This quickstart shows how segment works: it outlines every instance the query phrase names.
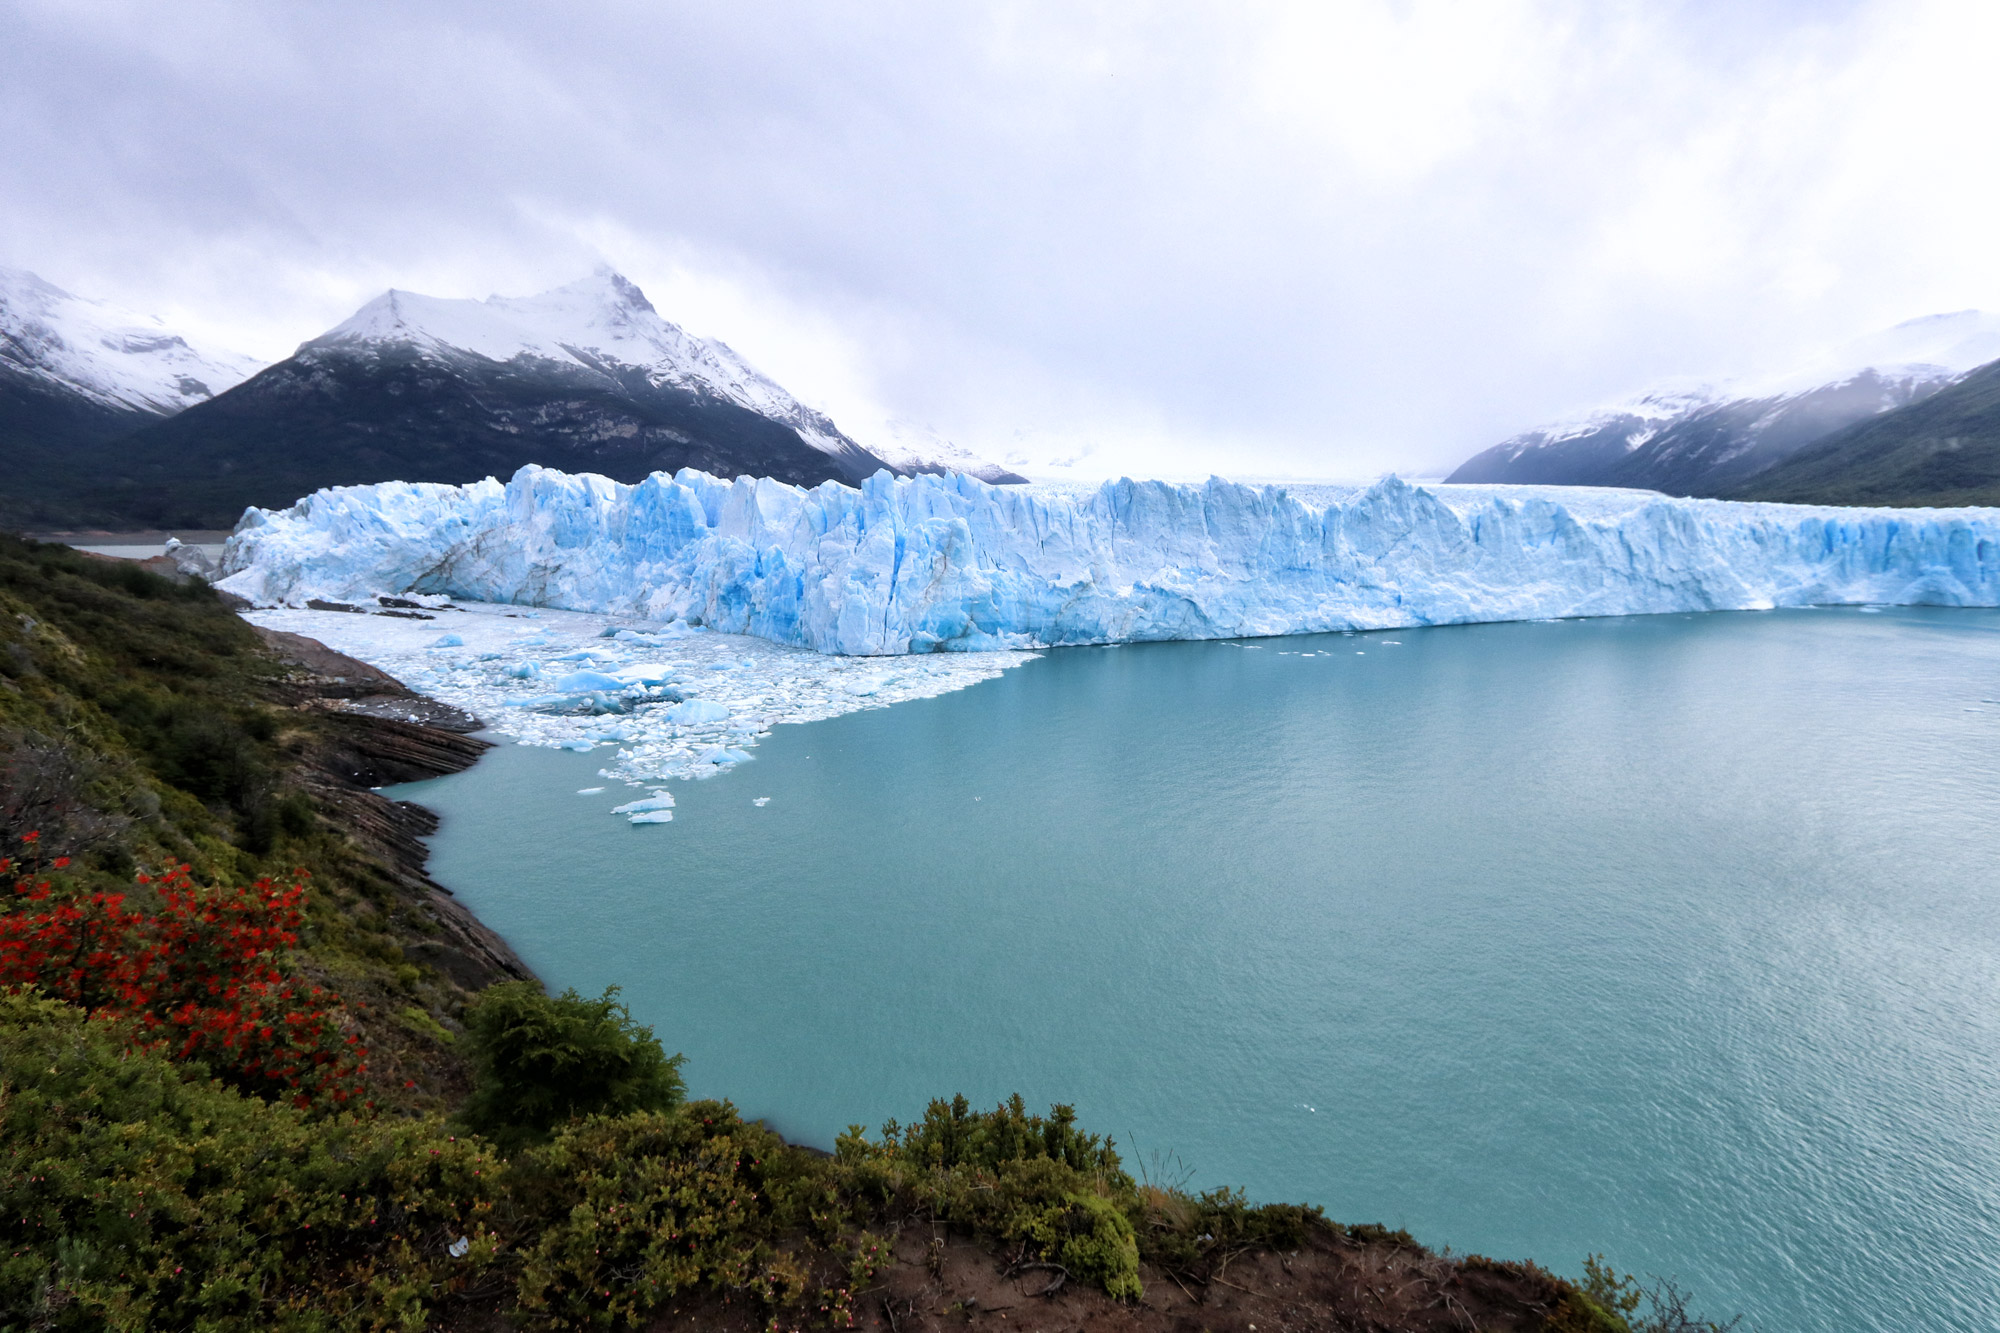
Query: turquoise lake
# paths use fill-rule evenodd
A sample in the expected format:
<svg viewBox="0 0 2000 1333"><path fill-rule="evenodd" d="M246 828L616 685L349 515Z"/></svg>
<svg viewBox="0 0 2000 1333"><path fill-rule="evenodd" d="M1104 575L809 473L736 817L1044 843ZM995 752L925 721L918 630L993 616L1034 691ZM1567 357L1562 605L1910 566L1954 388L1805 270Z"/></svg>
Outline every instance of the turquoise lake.
<svg viewBox="0 0 2000 1333"><path fill-rule="evenodd" d="M504 745L466 774L396 790L443 814L432 868L553 987L621 985L703 1095L725 1095L791 1137L826 1146L845 1124L915 1118L932 1095L1064 1101L1154 1176L1323 1205L1333 1218L1406 1227L1432 1246L1534 1259L1571 1274L1596 1250L1622 1270L1675 1276L1707 1313L1783 1330L2000 1329L2000 612L1851 609L1466 626L1373 634L1062 650L968 691L775 731L737 771L675 787L676 822L637 828L609 815L595 756Z"/></svg>

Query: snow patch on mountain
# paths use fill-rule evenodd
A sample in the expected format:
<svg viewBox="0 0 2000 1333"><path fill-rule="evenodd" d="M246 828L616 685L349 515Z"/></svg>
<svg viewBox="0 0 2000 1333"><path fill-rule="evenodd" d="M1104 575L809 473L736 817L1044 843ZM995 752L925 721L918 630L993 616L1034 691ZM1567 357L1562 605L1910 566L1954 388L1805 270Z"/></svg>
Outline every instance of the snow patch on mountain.
<svg viewBox="0 0 2000 1333"><path fill-rule="evenodd" d="M464 350L500 363L526 356L600 371L618 367L642 368L651 383L708 392L774 420L817 425L824 420L720 341L699 337L660 317L638 286L614 271L603 267L581 280L528 298L489 297L485 300L439 298L392 289L307 346L399 341L441 351Z"/></svg>
<svg viewBox="0 0 2000 1333"><path fill-rule="evenodd" d="M0 366L55 390L76 393L107 408L173 414L227 390L255 373L263 363L249 357L213 349L198 350L156 318L127 311L107 302L76 296L24 270L0 268Z"/></svg>
<svg viewBox="0 0 2000 1333"><path fill-rule="evenodd" d="M1820 386L1851 381L1870 369L1886 380L1949 381L2000 357L2000 314L1974 309L1919 317L1851 341L1778 374L1759 380L1747 380L1733 387L1733 397L1763 398L1802 393Z"/></svg>
<svg viewBox="0 0 2000 1333"><path fill-rule="evenodd" d="M881 430L871 434L868 449L901 473L956 472L995 484L1015 484L1028 480L1014 471L985 459L946 438L930 425L903 419L891 419Z"/></svg>
<svg viewBox="0 0 2000 1333"><path fill-rule="evenodd" d="M577 282L525 298L447 299L392 289L371 301L348 320L300 348L354 347L382 343L409 344L441 356L468 353L502 364L526 357L613 375L637 369L650 385L712 395L792 428L807 445L837 458L859 447L824 414L803 403L721 341L694 335L661 317L637 285L606 266ZM994 482L1015 477L934 435L899 422L889 427L890 444L866 452L902 471L964 470Z"/></svg>
<svg viewBox="0 0 2000 1333"><path fill-rule="evenodd" d="M223 586L264 606L412 592L690 623L836 654L879 654L1270 635L1467 622L1851 603L2000 605L2000 510L1868 510L1681 500L1630 490L1580 497L1556 488L1417 486L1393 478L1316 503L1279 486L1116 481L1086 493L988 485L964 476L874 477L858 489L828 482L808 491L766 479L725 481L689 469L630 485L527 466L508 482L455 486L397 483L323 491L282 512L250 510L225 548Z"/></svg>
<svg viewBox="0 0 2000 1333"><path fill-rule="evenodd" d="M1687 378L1667 379L1640 393L1525 432L1505 443L1513 454L1577 439L1622 421L1671 423L1708 407L1741 402L1770 402L1767 418L1781 414L1786 400L1853 382L1872 371L1885 387L1879 410L1900 406L1923 388L1939 387L2000 356L2000 314L1968 310L1920 317L1842 344L1776 373L1704 380Z"/></svg>

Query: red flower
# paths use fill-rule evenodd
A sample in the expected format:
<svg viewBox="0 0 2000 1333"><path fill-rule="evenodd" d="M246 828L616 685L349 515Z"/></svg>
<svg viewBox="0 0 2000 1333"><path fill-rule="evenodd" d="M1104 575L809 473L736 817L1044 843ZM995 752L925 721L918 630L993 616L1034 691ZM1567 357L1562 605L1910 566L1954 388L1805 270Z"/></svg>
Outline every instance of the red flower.
<svg viewBox="0 0 2000 1333"><path fill-rule="evenodd" d="M13 911L0 911L0 987L37 986L102 1018L133 1020L134 1044L206 1060L213 1069L252 1091L271 1093L297 1086L297 1071L306 1063L322 1068L321 1090L336 1105L359 1094L365 1055L356 1039L327 1028L325 1008L305 1012L276 965L276 950L294 945L303 916L303 883L280 893L264 881L256 895L198 889L184 864L159 877L161 908L152 915L126 909L123 894L59 895L50 882L15 882ZM319 1004L339 1001L321 991Z"/></svg>

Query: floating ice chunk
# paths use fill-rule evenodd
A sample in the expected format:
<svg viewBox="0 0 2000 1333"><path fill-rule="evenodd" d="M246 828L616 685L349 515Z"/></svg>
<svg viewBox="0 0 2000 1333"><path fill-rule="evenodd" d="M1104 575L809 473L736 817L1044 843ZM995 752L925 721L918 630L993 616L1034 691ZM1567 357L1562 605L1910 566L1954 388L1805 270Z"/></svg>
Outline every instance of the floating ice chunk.
<svg viewBox="0 0 2000 1333"><path fill-rule="evenodd" d="M674 705L665 710L665 716L672 721L684 724L700 724L726 721L731 715L727 706L711 700L699 699L690 699Z"/></svg>
<svg viewBox="0 0 2000 1333"><path fill-rule="evenodd" d="M542 674L541 667L537 662L530 660L524 660L504 670L502 674L508 678L522 680L539 679Z"/></svg>
<svg viewBox="0 0 2000 1333"><path fill-rule="evenodd" d="M593 787L578 789L577 794L582 795L593 795L602 793L606 788L600 786L598 787Z"/></svg>
<svg viewBox="0 0 2000 1333"><path fill-rule="evenodd" d="M615 668L610 674L623 681L631 683L649 685L666 683L674 679L675 673L673 667L657 664L631 664Z"/></svg>
<svg viewBox="0 0 2000 1333"><path fill-rule="evenodd" d="M659 810L636 813L629 816L629 823L636 825L649 824L661 824L672 822L674 813L670 810L663 809Z"/></svg>
<svg viewBox="0 0 2000 1333"><path fill-rule="evenodd" d="M594 748L595 743L587 739L578 738L561 742L557 748L569 750L581 753L588 752Z"/></svg>
<svg viewBox="0 0 2000 1333"><path fill-rule="evenodd" d="M499 660L505 655L497 652L484 652L479 654L475 660L481 662L485 662Z"/></svg>
<svg viewBox="0 0 2000 1333"><path fill-rule="evenodd" d="M431 646L435 648L460 647L464 646L464 640L461 635L454 633L447 633L434 641Z"/></svg>
<svg viewBox="0 0 2000 1333"><path fill-rule="evenodd" d="M703 751L700 757L705 762L718 765L727 765L751 761L752 756L742 749L731 747L716 746Z"/></svg>
<svg viewBox="0 0 2000 1333"><path fill-rule="evenodd" d="M607 714L621 714L630 711L630 705L624 698L600 691L573 692L504 699L500 701L502 707L577 716L595 716Z"/></svg>
<svg viewBox="0 0 2000 1333"><path fill-rule="evenodd" d="M579 670L560 677L554 684L556 691L577 693L588 692L617 692L627 688L630 683L612 675L592 670Z"/></svg>
<svg viewBox="0 0 2000 1333"><path fill-rule="evenodd" d="M769 804L772 798L768 796L757 797L753 801L753 806L760 808Z"/></svg>
<svg viewBox="0 0 2000 1333"><path fill-rule="evenodd" d="M615 807L611 813L616 814L625 814L672 809L676 803L672 795L662 791L654 793L652 796Z"/></svg>

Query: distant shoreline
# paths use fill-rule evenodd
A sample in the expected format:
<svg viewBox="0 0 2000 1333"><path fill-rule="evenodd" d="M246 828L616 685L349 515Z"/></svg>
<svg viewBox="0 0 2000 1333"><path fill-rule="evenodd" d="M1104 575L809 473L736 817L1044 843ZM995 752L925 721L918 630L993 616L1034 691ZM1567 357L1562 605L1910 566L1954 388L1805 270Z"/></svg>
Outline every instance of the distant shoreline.
<svg viewBox="0 0 2000 1333"><path fill-rule="evenodd" d="M145 529L126 531L94 530L31 532L20 534L28 540L68 545L122 545L141 546L154 544L163 545L169 538L176 538L186 545L214 545L224 543L231 535L228 530L189 529Z"/></svg>

